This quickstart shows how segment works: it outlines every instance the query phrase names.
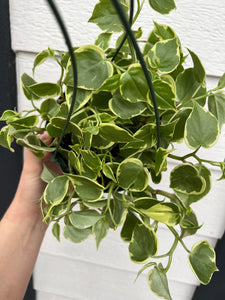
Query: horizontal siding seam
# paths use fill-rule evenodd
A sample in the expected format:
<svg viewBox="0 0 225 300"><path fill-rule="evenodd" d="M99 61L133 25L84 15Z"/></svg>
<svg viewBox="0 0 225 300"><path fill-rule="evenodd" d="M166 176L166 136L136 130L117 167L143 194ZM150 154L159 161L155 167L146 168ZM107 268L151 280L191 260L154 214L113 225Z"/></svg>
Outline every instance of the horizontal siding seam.
<svg viewBox="0 0 225 300"><path fill-rule="evenodd" d="M105 267L109 269L122 271L127 273L134 274L134 277L135 279L138 272L138 269L137 272L129 269L118 268L120 267L115 267L105 264L101 263L95 263L91 261L81 258L80 259L76 259L76 258L60 254L58 254L51 252L41 250L40 253L41 254L49 256L57 257L70 261L75 261L84 263L88 263L96 266ZM196 284L188 282L190 281L176 279L172 278L170 274L168 274L168 281L173 282L177 282L182 284L186 284L191 286L195 285L196 287L198 284L196 280ZM138 277L144 277L148 271L143 271L143 273ZM141 266L140 267L141 269Z"/></svg>
<svg viewBox="0 0 225 300"><path fill-rule="evenodd" d="M41 289L43 288L39 288L37 289L34 285L34 289L39 292L41 292L47 294L51 296L61 297L61 296L65 298L67 300L67 299L70 300L83 300L80 298L76 298L78 297L74 298L66 296L61 293L56 294L51 292L47 290Z"/></svg>

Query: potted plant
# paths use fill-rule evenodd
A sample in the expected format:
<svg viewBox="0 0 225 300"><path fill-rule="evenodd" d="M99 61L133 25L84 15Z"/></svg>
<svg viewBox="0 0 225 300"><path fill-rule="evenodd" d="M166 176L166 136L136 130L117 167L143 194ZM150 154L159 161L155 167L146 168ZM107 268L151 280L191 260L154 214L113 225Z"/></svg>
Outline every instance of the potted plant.
<svg viewBox="0 0 225 300"><path fill-rule="evenodd" d="M188 250L185 244L185 237L196 233L200 226L191 205L203 198L211 190L211 176L208 166L213 165L221 169L221 179L225 179L225 163L203 159L197 154L200 148L209 148L216 143L224 123L225 97L225 74L214 89L206 90L206 73L198 56L193 51L187 50L194 67L185 68L185 56L179 38L171 27L154 22L154 28L150 33L147 41L141 41L142 30L134 25L142 9L144 1L136 1L137 8L133 17L133 7L128 0L119 0L120 6L132 25L133 33L138 42L143 43L142 57L154 89L150 91L140 59L130 37L125 33L113 1L102 0L96 4L89 21L97 24L104 31L97 38L94 45L77 46L73 49L76 60L78 80L75 88L71 58L69 53L48 48L39 53L34 60L33 71L48 58L54 59L61 69L61 75L57 83L37 82L29 74L22 74L21 83L24 94L33 106L32 110L19 112L10 110L5 111L0 120L7 123L0 133L0 144L13 151L11 144L15 138L17 143L29 149L39 157L43 157L46 152L52 152L62 171L62 175L56 174L44 166L41 178L48 184L40 201L44 222L53 223L52 232L59 241L61 235L59 221L64 219L63 237L75 243L82 242L93 234L98 248L109 229L120 230L122 240L129 243L129 254L132 261L143 265L138 274L149 268L147 279L150 289L163 299L171 299L166 274L170 267L173 255L178 243L182 245L187 253L190 265L194 273L201 283L208 284L216 267L214 250L207 241L201 241ZM163 223L174 236L170 250L157 257L158 245L157 231L159 223ZM167 14L176 7L174 1L159 1L149 0L150 7L163 14ZM167 166L167 159L172 159L178 163L170 173L170 185L167 190L160 189L160 183ZM181 157L173 154L175 144L184 141L191 150ZM52 138L51 144L46 146L37 135L46 131ZM110 43L113 33L120 33L114 46ZM168 257L168 263L164 266L159 260ZM76 89L76 100L73 104L74 89ZM68 114L72 106L72 115L68 118Z"/></svg>

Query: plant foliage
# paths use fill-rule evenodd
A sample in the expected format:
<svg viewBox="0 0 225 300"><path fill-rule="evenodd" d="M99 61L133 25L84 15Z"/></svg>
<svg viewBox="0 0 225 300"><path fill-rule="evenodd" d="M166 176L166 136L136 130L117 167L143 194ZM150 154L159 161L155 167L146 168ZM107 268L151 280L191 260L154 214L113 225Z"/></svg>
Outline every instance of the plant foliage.
<svg viewBox="0 0 225 300"><path fill-rule="evenodd" d="M207 165L217 166L222 172L221 179L225 179L225 163L202 159L197 155L200 147L211 148L217 141L225 120L225 74L221 79L215 89L208 90L206 86L206 73L198 56L189 49L189 54L193 63L192 68L186 68L184 55L179 38L171 27L154 22L154 27L144 45L142 52L154 87L160 116L161 144L157 148L157 131L152 100L141 65L137 59L132 45L127 38L115 57L116 50L124 36L123 27L110 0L101 0L96 5L89 21L98 25L104 31L97 37L94 45L76 46L74 50L78 71L78 86L75 106L63 139L58 151L58 162L63 174L55 174L44 165L42 179L48 184L40 201L40 207L44 201L45 206L42 212L44 221L53 223L52 232L59 241L61 233L59 222L63 218L65 223L62 234L65 238L75 243L82 242L93 234L98 248L110 228L121 230L121 238L129 244L130 259L136 263L145 264L138 275L146 268L151 268L147 277L150 289L163 299L171 299L166 274L169 269L177 244L181 243L187 252L190 265L194 273L201 283L207 284L216 268L214 249L205 240L193 246L192 250L188 250L183 241L183 237L194 234L200 227L195 214L190 205L204 197L211 190L211 175ZM0 120L6 122L0 133L0 145L14 151L11 145L14 140L19 144L29 149L39 157L44 157L46 152L54 152L59 138L65 125L71 101L73 88L73 75L69 54L48 48L37 55L33 67L33 74L38 66L51 57L61 68L61 75L57 83L44 82L38 83L29 74L22 74L21 83L24 94L33 106L32 110L19 112L8 110L4 112ZM157 230L159 223L163 223L173 235L175 239L169 251L164 255L157 256L158 246ZM174 159L177 163L170 175L170 190L154 189L152 183L160 185L162 175L167 169L167 159ZM176 7L173 0L149 0L149 7L163 14L167 14ZM181 157L172 154L175 144L183 141L190 147L190 152ZM52 138L51 144L46 146L37 135L46 131ZM133 25L140 13L144 2L137 0ZM119 0L124 12L128 17L129 11L129 0ZM110 41L113 33L121 34L113 48ZM142 32L141 28L137 28L132 31L140 42ZM162 257L168 257L168 264L164 266L156 260ZM35 104L41 100L40 106Z"/></svg>

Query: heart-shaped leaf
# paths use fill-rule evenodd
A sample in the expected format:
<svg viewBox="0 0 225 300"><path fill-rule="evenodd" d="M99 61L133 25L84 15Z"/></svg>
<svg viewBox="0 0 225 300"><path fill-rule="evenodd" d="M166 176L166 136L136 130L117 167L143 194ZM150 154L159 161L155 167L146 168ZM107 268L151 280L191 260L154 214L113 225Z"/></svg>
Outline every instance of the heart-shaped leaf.
<svg viewBox="0 0 225 300"><path fill-rule="evenodd" d="M180 56L179 45L177 37L174 38L160 41L155 44L149 51L147 55L150 66L154 69L158 70L160 73L165 74L169 73L175 70L178 65L179 65L180 61Z"/></svg>
<svg viewBox="0 0 225 300"><path fill-rule="evenodd" d="M113 67L111 63L105 59L105 54L103 50L99 47L94 45L86 45L88 46L83 46L79 48L74 52L76 57L78 78L78 87L82 89L91 90L97 90L103 83L107 78L113 75ZM68 61L64 82L68 86L73 86L73 73L72 69L71 60Z"/></svg>
<svg viewBox="0 0 225 300"><path fill-rule="evenodd" d="M59 204L62 202L68 191L69 185L69 181L67 177L68 176L63 175L61 176L56 177L51 181L49 182L44 192L44 199L46 203L49 203L54 205L54 206Z"/></svg>
<svg viewBox="0 0 225 300"><path fill-rule="evenodd" d="M76 211L70 214L69 218L72 225L77 228L82 229L84 229L92 226L102 218L103 216L100 215L97 211L93 210L85 210L81 211Z"/></svg>
<svg viewBox="0 0 225 300"><path fill-rule="evenodd" d="M153 268L148 274L148 283L151 290L159 297L166 300L172 300L169 290L167 278L165 273L159 272L161 271L157 268Z"/></svg>
<svg viewBox="0 0 225 300"><path fill-rule="evenodd" d="M215 116L196 103L195 102L194 107L192 113L191 113L186 122L184 137L186 143L190 148L195 149L201 146L205 148L209 148L213 146L216 142L218 140L219 134L219 127L218 122Z"/></svg>
<svg viewBox="0 0 225 300"><path fill-rule="evenodd" d="M119 186L127 190L136 191L140 191L144 190L147 186L149 181L149 174L147 169L143 167L143 166L142 162L138 159L134 158L128 158L123 161L119 166L117 170L117 178Z"/></svg>
<svg viewBox="0 0 225 300"><path fill-rule="evenodd" d="M104 188L103 186L97 183L97 182L83 176L75 175L68 175L68 177L71 181L73 185L76 192L81 199L88 202L89 201L96 201L102 198Z"/></svg>
<svg viewBox="0 0 225 300"><path fill-rule="evenodd" d="M123 73L120 80L121 84L120 89L122 97L126 99L131 102L144 101L146 101L147 95L149 89L142 69L140 65L138 64L132 64L127 71Z"/></svg>
<svg viewBox="0 0 225 300"><path fill-rule="evenodd" d="M91 17L88 21L94 23L97 25L104 31L109 32L107 33L119 32L123 31L123 27L120 20L118 15L113 5L110 0L101 0L96 4ZM119 0L119 4L120 3L125 14L127 15L128 10L128 6L123 0Z"/></svg>
<svg viewBox="0 0 225 300"><path fill-rule="evenodd" d="M205 189L206 185L206 183L205 179L201 176L200 175L198 169L194 166L188 163L184 163L175 167L171 172L170 177L170 187L176 191L188 194L198 195L202 193Z"/></svg>
<svg viewBox="0 0 225 300"><path fill-rule="evenodd" d="M92 233L92 229L91 228L81 229L75 228L74 226L70 225L66 225L64 228L63 234L66 239L74 243L80 243L87 239Z"/></svg>
<svg viewBox="0 0 225 300"><path fill-rule="evenodd" d="M189 262L192 269L197 278L201 283L205 285L209 283L214 272L218 270L216 266L215 257L215 252L211 245L206 241L203 241L199 242L193 246L191 252L188 257Z"/></svg>
<svg viewBox="0 0 225 300"><path fill-rule="evenodd" d="M129 252L131 260L135 262L136 263L145 263L150 257L155 255L157 253L158 247L158 240L156 235L154 231L150 228L142 224L136 224L129 247Z"/></svg>
<svg viewBox="0 0 225 300"><path fill-rule="evenodd" d="M208 97L208 104L209 110L217 119L219 124L220 132L223 125L224 123L225 125L225 93L224 91L220 91Z"/></svg>

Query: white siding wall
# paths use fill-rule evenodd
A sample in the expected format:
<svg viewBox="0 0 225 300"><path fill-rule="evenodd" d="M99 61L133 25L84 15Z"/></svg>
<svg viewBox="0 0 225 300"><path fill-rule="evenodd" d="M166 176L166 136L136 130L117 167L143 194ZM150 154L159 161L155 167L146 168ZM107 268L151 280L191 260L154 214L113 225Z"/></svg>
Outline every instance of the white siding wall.
<svg viewBox="0 0 225 300"><path fill-rule="evenodd" d="M93 238L81 244L75 245L63 239L60 244L52 237L51 228L49 228L41 249L34 273L34 286L37 291L37 300L78 300L129 299L140 300L149 299L153 300L158 299L149 291L146 280L146 274L141 275L137 282L132 284L140 265L130 262L127 245L120 241L118 232L110 232L109 236L103 241L97 253ZM148 9L143 14L145 38L153 26L151 18L159 23L171 25L175 30L180 38L183 46L197 52L207 70L209 87L214 85L225 70L225 6L223 0L177 0L177 10L168 16L162 16ZM49 46L55 49L66 49L61 33L44 0L36 1L10 0L12 44L17 58L18 94L19 108L23 109L28 106L19 86L19 78L23 72L31 73L33 59L36 53ZM225 226L225 220L224 183L216 181L219 176L216 170L212 170L214 187L210 194L202 201L193 205L193 209L197 211L199 222L204 224L197 237L186 238L186 242L189 247L194 243L202 239L208 239L214 246L217 239L222 236ZM62 11L74 45L93 43L100 30L93 24L86 24L96 2L92 0L74 1L62 0L58 2ZM169 274L169 283L174 300L190 300L195 288L198 283L188 266L186 252L179 246ZM40 67L37 73L37 79L56 81L58 69L51 61ZM224 160L225 132L223 132L219 144L205 157ZM170 234L161 226L159 231L160 241L160 246L164 248L170 245ZM181 145L177 151L182 154L186 146ZM168 176L164 174L164 184L168 186ZM173 168L173 161L169 167Z"/></svg>

